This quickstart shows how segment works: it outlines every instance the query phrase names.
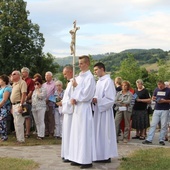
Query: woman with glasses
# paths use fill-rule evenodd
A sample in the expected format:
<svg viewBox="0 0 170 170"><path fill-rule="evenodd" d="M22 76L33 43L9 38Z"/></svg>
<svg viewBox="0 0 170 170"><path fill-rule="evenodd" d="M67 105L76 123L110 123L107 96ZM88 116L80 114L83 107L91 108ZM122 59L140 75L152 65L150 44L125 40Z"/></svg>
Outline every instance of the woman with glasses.
<svg viewBox="0 0 170 170"><path fill-rule="evenodd" d="M35 85L35 90L33 91L32 100L32 112L35 122L37 130L37 139L42 140L44 138L45 134L45 124L44 119L46 108L46 93L47 95L46 89L42 87L43 82L42 79L38 78L37 80L36 78Z"/></svg>

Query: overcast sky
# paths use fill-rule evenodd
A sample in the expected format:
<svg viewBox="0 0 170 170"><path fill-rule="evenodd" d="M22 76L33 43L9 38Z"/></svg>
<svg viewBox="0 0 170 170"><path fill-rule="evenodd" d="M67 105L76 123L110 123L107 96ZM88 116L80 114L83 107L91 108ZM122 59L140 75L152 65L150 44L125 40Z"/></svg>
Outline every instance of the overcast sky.
<svg viewBox="0 0 170 170"><path fill-rule="evenodd" d="M70 55L70 48L71 36L69 32L73 27L73 21L77 19L77 25L81 29L77 31L76 40L76 55L91 54L103 54L109 52L119 52L128 49L134 49L138 48L143 49L160 48L166 51L170 50L170 0L96 0L27 0L27 9L30 13L29 17L32 21L40 26L40 32L43 33L45 40L45 46L43 50L45 53L49 52L57 57L65 57Z"/></svg>

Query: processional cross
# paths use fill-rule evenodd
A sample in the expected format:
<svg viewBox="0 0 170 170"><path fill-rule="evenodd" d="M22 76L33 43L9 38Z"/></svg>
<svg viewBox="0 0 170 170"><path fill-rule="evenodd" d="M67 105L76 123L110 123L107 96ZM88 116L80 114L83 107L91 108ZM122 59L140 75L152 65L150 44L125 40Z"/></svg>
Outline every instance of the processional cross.
<svg viewBox="0 0 170 170"><path fill-rule="evenodd" d="M75 60L76 46L76 33L78 29L79 31L80 27L76 27L76 19L73 23L73 29L68 32L71 34L71 44L70 45L71 55L73 55L73 79L75 76Z"/></svg>

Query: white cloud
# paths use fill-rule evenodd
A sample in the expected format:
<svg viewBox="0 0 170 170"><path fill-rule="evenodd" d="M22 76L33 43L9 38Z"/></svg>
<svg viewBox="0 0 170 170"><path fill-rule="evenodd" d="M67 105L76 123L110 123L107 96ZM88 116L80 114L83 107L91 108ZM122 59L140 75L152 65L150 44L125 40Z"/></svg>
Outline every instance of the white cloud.
<svg viewBox="0 0 170 170"><path fill-rule="evenodd" d="M170 1L164 0L121 0L116 2L108 0L89 0L83 1L71 0L29 0L27 8L30 12L30 17L33 23L37 23L40 27L40 30L44 35L46 41L44 51L49 52L57 56L57 57L70 55L70 48L69 48L71 39L69 31L73 27L72 23L76 18L77 24L80 28L77 33L77 46L76 51L77 55L86 54L96 54L110 52L118 52L130 48L161 48L168 51L170 40L166 38L170 36L169 32L170 28L169 22L170 14L169 9Z"/></svg>

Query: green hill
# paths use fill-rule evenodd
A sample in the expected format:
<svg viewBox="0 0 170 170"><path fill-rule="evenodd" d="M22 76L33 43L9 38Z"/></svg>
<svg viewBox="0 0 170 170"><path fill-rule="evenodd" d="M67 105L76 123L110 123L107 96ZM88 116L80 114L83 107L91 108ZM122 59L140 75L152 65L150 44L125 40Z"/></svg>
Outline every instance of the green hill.
<svg viewBox="0 0 170 170"><path fill-rule="evenodd" d="M125 50L119 53L113 53L115 52L110 53L94 55L91 55L94 61L95 60L96 62L100 61L104 63L107 69L107 71L114 71L118 69L121 63L124 59L128 58L128 55L133 55L136 60L138 61L139 65L139 66L143 66L150 67L147 69L151 70L155 70L157 68L157 64L156 64L159 60L163 60L166 61L170 60L170 56L168 52L161 49L127 49L129 50ZM55 61L56 62L61 66L64 66L68 64L72 64L72 56L68 56L70 57L58 58L56 58ZM78 62L78 58L76 56L76 62Z"/></svg>

